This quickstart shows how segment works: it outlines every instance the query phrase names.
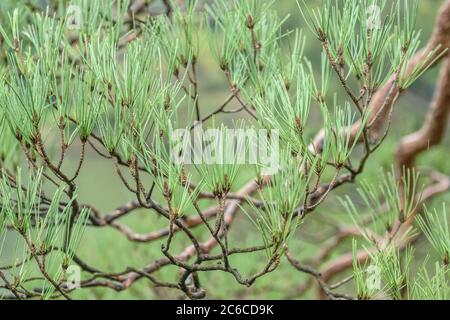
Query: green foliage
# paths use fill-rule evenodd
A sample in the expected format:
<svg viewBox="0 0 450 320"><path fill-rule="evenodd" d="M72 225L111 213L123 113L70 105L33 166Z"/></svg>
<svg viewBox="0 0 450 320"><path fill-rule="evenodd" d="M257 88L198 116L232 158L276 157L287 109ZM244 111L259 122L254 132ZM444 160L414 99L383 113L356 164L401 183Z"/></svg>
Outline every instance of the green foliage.
<svg viewBox="0 0 450 320"><path fill-rule="evenodd" d="M76 30L70 29L69 2L51 0L43 9L34 1L12 5L12 1L1 2L0 127L0 257L5 256L11 267L0 267L1 288L17 298L68 298L72 290L67 283L69 264L79 265L85 272L84 286L95 285L100 278L113 288L127 288L135 281L145 278L160 286L181 290L189 298L204 297L196 274L205 271L224 272L234 277L237 283L248 286L280 265L281 258L310 213L323 204L333 190L355 180L367 167L366 163L386 138L370 139L370 108L375 91L395 77L394 86L401 91L410 87L437 58L434 50L410 73L406 72L409 61L419 49L420 33L416 31L417 2L399 1L389 7L387 0L341 1L324 0L319 8L302 0L299 4L301 14L323 49L318 60L306 58L308 35L299 29L285 30L286 17L280 17L274 9L275 1L190 1L181 7L171 0L167 15L134 11L131 1L100 1L74 0L70 4L81 11ZM446 278L449 255L449 234L445 211L442 219L436 214L427 213L427 219L419 219L419 225L444 262L436 266L436 274L430 277L424 268L410 287L408 277L413 255L409 249L403 254L404 242L415 235L408 224L419 211L418 173L408 170L400 180L391 172L378 187L371 183L362 184L359 194L370 216L369 223L361 222L361 211L349 195L345 196L345 205L366 241L377 250L368 250L372 264L380 269L384 295L397 299L402 299L407 288L412 298L429 297L439 287L438 298L449 296ZM132 241L149 242L166 237L155 267L130 275L138 266L129 265L117 277L90 267L75 256L85 231L110 226ZM132 200L112 213L104 214L93 205L80 200L80 173L92 164L93 154L112 164L120 183ZM245 129L266 129L267 137L280 137L280 151L271 143L265 151L278 152L279 170L270 176L264 174L264 163L259 159L249 166L241 157L254 150L249 142L242 142L231 152L235 132L245 136ZM239 243L231 247L229 229L238 208L242 208L263 239L245 248ZM161 230L141 235L118 220L138 209L152 211L162 218ZM233 264L232 255L265 252L262 270L247 278ZM221 72L223 86L230 96L216 110L201 90L210 89L207 71ZM366 266L357 261L355 242L353 267L357 298L375 298L379 294L367 286ZM203 154L194 154L201 163L175 163L173 150L181 144L180 154L199 143ZM184 132L197 132L194 120L214 123L203 137L173 136L174 129L185 128ZM155 272L168 264L182 270L165 283L146 272ZM377 5L383 17L378 27L367 16L367 8ZM241 112L246 114L245 120L233 122L234 131L222 121L225 114L236 116ZM12 253L4 254L3 242L11 236L14 240ZM236 190L253 171L257 171L242 192ZM322 127L323 138L320 144L315 143L313 134ZM392 108L398 97L386 97L386 108ZM310 272L330 296L334 297L320 280L321 275ZM79 154L77 164L69 163L74 154ZM237 104L239 109L229 110L231 103ZM203 155L211 150L214 160ZM96 175L92 174L90 184L95 185ZM347 129L359 122L358 130ZM192 231L195 226L202 226L201 231ZM215 218L215 227L208 221Z"/></svg>
<svg viewBox="0 0 450 320"><path fill-rule="evenodd" d="M442 213L440 216L436 209L432 212L425 210L424 217L419 217L418 220L419 227L420 227L427 238L439 255L442 260L445 266L450 264L450 230L448 224L446 209L444 204Z"/></svg>
<svg viewBox="0 0 450 320"><path fill-rule="evenodd" d="M390 297L397 300L402 300L402 291L406 286L407 276L409 272L409 268L413 257L412 251L407 249L403 257L403 261L401 261L399 249L390 248L372 255L372 261L381 271L381 277L385 287L381 289Z"/></svg>
<svg viewBox="0 0 450 320"><path fill-rule="evenodd" d="M299 211L298 205L303 201L310 183L311 175L307 176L305 166L307 162L298 159L292 158L290 149L283 151L281 160L283 164L278 173L272 177L269 186L260 191L260 197L264 204L264 207L258 207L254 204L250 205L255 212L254 216L246 212L247 216L252 220L262 235L268 256L272 257L284 249L287 245L289 239L302 220L302 216ZM272 248L273 243L277 244Z"/></svg>
<svg viewBox="0 0 450 320"><path fill-rule="evenodd" d="M418 175L413 171L406 170L403 175L401 181L397 180L393 171L386 174L378 184L369 183L366 181L361 182L361 187L357 189L360 198L368 210L368 217L362 217L359 210L356 207L353 200L348 196L341 201L354 222L360 229L366 240L370 242L377 242L366 227L364 221L369 221L372 225L372 229L375 233L379 233L385 230L388 232L397 231L396 221L403 223L409 219L416 212L420 197L417 192Z"/></svg>
<svg viewBox="0 0 450 320"><path fill-rule="evenodd" d="M422 217L418 217L418 223L423 232L441 257L441 261L436 263L434 275L430 276L427 267L428 256L417 274L412 274L411 265L415 257L414 250L410 247L402 248L409 238L417 236L407 225L409 220L416 214L418 202L416 189L418 180L418 175L411 171L405 171L402 180L402 186L400 187L393 173L388 174L378 185L372 185L368 183L362 183L362 188L358 190L361 199L369 212L369 216L363 216L349 197L343 203L364 239L372 246L364 246L365 250L370 258L371 264L362 266L356 254L357 243L354 239L353 260L353 274L359 299L371 299L390 298L398 300L405 299L445 299L448 295L449 286L447 277L448 271L448 252L446 248L449 237L445 207L443 215L439 216L437 212L433 214L425 210L424 214L427 218L428 224ZM388 240L376 236L384 232L388 234ZM380 287L373 286L374 279L379 282ZM400 230L406 226L406 231L402 234ZM403 189L403 193L399 195L399 191Z"/></svg>
<svg viewBox="0 0 450 320"><path fill-rule="evenodd" d="M411 290L411 299L420 300L448 300L450 296L449 271L448 266L443 265L436 261L435 266L434 275L430 276L429 271L424 267L421 268L417 277L416 277Z"/></svg>

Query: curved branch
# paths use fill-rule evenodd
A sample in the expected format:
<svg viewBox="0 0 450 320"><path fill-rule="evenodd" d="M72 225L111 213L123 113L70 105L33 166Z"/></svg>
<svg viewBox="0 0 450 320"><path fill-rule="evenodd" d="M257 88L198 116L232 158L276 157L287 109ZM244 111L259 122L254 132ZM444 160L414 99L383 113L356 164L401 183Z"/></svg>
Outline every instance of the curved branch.
<svg viewBox="0 0 450 320"><path fill-rule="evenodd" d="M431 147L439 144L444 138L447 126L450 109L450 60L447 59L446 63L442 67L434 97L432 101L425 121L422 128L416 132L403 138L400 142L396 152L397 171L401 173L404 168L409 168L413 167L416 157L422 152L427 150Z"/></svg>
<svg viewBox="0 0 450 320"><path fill-rule="evenodd" d="M423 59L429 55L435 50L429 61L434 63L431 65L425 64L422 68L433 67L448 55L447 49L450 48L450 0L446 0L440 9L433 34L426 47L421 50L409 61L407 69L406 76L412 73L416 67L423 63ZM397 96L404 92L394 85L395 80L395 76L391 76L393 77L381 88L375 93L369 106L370 110L369 123L373 123L369 133L372 139L380 136L389 114L389 108L383 108L386 98L390 95ZM313 143L315 150L321 150L325 135L323 128L314 138ZM351 127L347 129L351 131L351 142L356 138L361 123L358 121ZM363 137L361 137L359 143L363 142Z"/></svg>

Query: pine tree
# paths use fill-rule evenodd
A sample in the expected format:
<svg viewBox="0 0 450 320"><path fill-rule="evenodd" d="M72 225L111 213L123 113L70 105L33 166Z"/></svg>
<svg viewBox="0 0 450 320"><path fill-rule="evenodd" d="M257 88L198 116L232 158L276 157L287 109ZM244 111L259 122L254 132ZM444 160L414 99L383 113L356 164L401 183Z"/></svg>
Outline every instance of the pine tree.
<svg viewBox="0 0 450 320"><path fill-rule="evenodd" d="M324 0L318 5L302 0L297 5L307 28L287 31L273 1L260 0L171 1L149 6L143 1L2 1L0 5L0 167L0 295L4 298L69 298L82 288L104 287L118 291L128 290L136 281L150 281L154 286L177 290L192 299L203 299L208 293L203 289L200 274L226 273L242 286L251 286L262 277L270 277L286 257L295 269L314 278L323 297L333 299L449 299L450 232L445 208L424 208L425 201L449 188L448 176L414 169L414 158L419 152L403 141L394 170L381 173L378 184L358 180L389 133L393 110L399 98L425 71L446 59L449 40L441 23L450 24L450 2L445 0L433 38L425 49L420 49L420 32L416 30L418 1L354 0ZM110 227L131 241L161 247L159 259L118 270L104 270L76 255L85 236ZM332 237L337 244L325 245L310 266L295 259L292 247L310 219L331 195L346 185L358 192L358 198L346 190L339 200L349 217L337 222ZM94 157L110 168L133 199L110 214L101 213L94 203L84 203L79 195L84 186L79 176ZM444 93L450 67L445 62L431 113L442 115L430 118L426 128L445 128L447 100ZM163 229L140 235L120 220L143 210L165 224ZM231 228L239 211L260 235L260 242L238 247ZM201 95L207 91L208 72L220 73L228 96L215 107ZM250 274L233 266L234 256L251 261L257 254L266 260L262 268ZM307 35L323 48L318 66L304 55ZM414 243L422 233L437 253L424 258L415 254ZM326 260L342 242L353 238L353 251L330 261ZM431 130L420 140L439 142L443 133ZM353 271L349 276L331 285L334 275L351 267ZM170 277L161 277L159 271L173 266ZM410 268L413 261L421 266L418 272ZM95 186L97 177L91 176L90 183ZM329 264L318 269L325 260Z"/></svg>

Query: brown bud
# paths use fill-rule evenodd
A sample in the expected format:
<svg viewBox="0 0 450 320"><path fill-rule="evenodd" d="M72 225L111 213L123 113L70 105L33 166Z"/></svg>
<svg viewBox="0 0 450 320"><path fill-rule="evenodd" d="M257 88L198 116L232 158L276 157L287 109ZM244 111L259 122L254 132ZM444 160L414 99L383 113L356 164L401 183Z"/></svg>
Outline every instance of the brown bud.
<svg viewBox="0 0 450 320"><path fill-rule="evenodd" d="M254 27L254 21L253 17L249 14L247 17L247 22L246 24L249 29L253 29Z"/></svg>
<svg viewBox="0 0 450 320"><path fill-rule="evenodd" d="M164 196L167 200L171 200L172 196L172 194L168 184L167 181L164 181L163 186L163 190Z"/></svg>
<svg viewBox="0 0 450 320"><path fill-rule="evenodd" d="M301 118L297 116L295 118L295 126L297 130L302 131L303 126L302 123Z"/></svg>

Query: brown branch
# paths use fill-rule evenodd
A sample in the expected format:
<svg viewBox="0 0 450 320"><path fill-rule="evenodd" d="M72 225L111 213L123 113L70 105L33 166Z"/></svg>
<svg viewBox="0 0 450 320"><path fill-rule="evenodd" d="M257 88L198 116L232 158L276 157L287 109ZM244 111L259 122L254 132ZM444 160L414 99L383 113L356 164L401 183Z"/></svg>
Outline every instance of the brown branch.
<svg viewBox="0 0 450 320"><path fill-rule="evenodd" d="M450 60L447 59L446 63L442 67L434 97L432 101L425 121L422 128L416 132L403 138L400 142L396 152L396 158L397 172L402 172L404 168L412 168L416 157L422 152L427 150L431 147L439 144L444 138L447 126L450 109Z"/></svg>
<svg viewBox="0 0 450 320"><path fill-rule="evenodd" d="M224 235L226 229L233 221L238 210L239 206L242 202L241 200L230 200L226 207L224 215L225 226L222 227L217 236L220 238ZM171 264L170 258L164 258L144 268L142 272L151 273L159 269L164 266ZM177 261L187 261L194 256L197 250L193 245L191 245L181 252L176 258ZM238 193L244 196L253 194L258 189L259 185L255 181L251 181L241 189ZM215 237L211 237L211 238L200 245L203 255L209 253L218 243ZM142 277L141 274L133 272L123 278L124 286L127 287L131 286L135 281Z"/></svg>
<svg viewBox="0 0 450 320"><path fill-rule="evenodd" d="M301 272L312 275L316 280L321 288L325 293L328 298L332 300L355 300L355 298L346 295L333 292L333 290L327 283L325 279L323 274L309 266L303 265L298 261L293 258L290 252L286 251L286 256L291 265L296 269ZM337 287L342 284L333 285L333 289Z"/></svg>
<svg viewBox="0 0 450 320"><path fill-rule="evenodd" d="M405 75L406 76L412 73L415 68L423 63L424 59L428 56L435 50L428 61L435 63L432 65L425 64L422 68L433 67L448 55L447 49L450 48L450 0L446 0L442 6L439 12L437 20L433 34L426 47L421 50L409 61ZM393 92L391 91L396 78L394 75L387 83L374 94L370 106L370 110L369 123L373 122L371 130L369 132L372 139L380 135L388 117L389 113L389 108L383 108L386 98L391 94L397 96L403 93L396 85ZM324 130L321 130L316 136L313 143L316 150L321 150L325 136ZM355 139L361 123L358 121L350 128L351 132L351 140ZM363 137L361 137L359 142L363 142Z"/></svg>
<svg viewBox="0 0 450 320"><path fill-rule="evenodd" d="M327 282L331 280L335 276L351 267L353 262L353 256L352 252L348 252L326 263L322 268L322 273L323 279ZM450 189L450 178L444 175L434 172L430 175L437 182L425 189L420 200L420 205L437 195L447 191ZM396 233L396 239L402 239L402 237L408 230L413 223L417 213L415 213L406 221L400 226ZM375 250L375 248L367 250L359 250L356 255L359 262L365 262L370 256L371 250ZM393 243L401 249L405 247L412 239L401 241L398 243ZM392 243L392 239L386 239L384 244L378 241L381 248L388 243ZM421 207L419 204L417 207ZM389 238L390 235L386 236Z"/></svg>

